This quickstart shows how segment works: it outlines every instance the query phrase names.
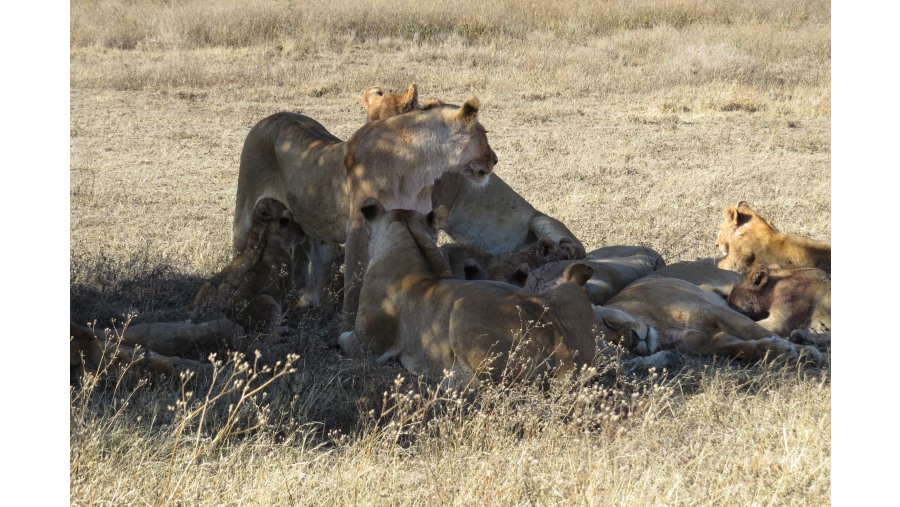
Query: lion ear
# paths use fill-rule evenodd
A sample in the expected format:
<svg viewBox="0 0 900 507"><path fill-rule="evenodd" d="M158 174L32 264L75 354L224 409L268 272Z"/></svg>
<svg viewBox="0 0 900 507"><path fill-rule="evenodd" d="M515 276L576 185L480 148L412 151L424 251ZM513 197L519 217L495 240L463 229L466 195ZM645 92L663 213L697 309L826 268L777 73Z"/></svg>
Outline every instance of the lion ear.
<svg viewBox="0 0 900 507"><path fill-rule="evenodd" d="M382 204L374 197L369 197L364 201L360 211L367 222L374 221L384 214L385 210Z"/></svg>
<svg viewBox="0 0 900 507"><path fill-rule="evenodd" d="M758 286L764 285L768 278L768 274L766 269L762 268L755 271L752 275L752 281L753 285Z"/></svg>
<svg viewBox="0 0 900 507"><path fill-rule="evenodd" d="M753 211L748 208L740 208L735 211L736 217L734 220L737 225L740 226L745 224L752 220L755 215Z"/></svg>
<svg viewBox="0 0 900 507"><path fill-rule="evenodd" d="M735 206L729 204L724 208L723 212L723 216L726 221L730 223L737 223L737 210Z"/></svg>
<svg viewBox="0 0 900 507"><path fill-rule="evenodd" d="M364 93L363 102L366 107L370 106L376 96L380 96L384 94L379 87L369 87Z"/></svg>
<svg viewBox="0 0 900 507"><path fill-rule="evenodd" d="M479 110L480 104L478 98L474 96L469 99L466 102L457 112L457 120L463 122L469 122L477 119L477 115Z"/></svg>
<svg viewBox="0 0 900 507"><path fill-rule="evenodd" d="M255 213L258 219L264 221L269 221L275 219L277 215L275 208L276 200L269 198L264 198L258 202L255 208Z"/></svg>
<svg viewBox="0 0 900 507"><path fill-rule="evenodd" d="M411 83L404 94L401 98L402 103L401 112L405 113L413 110L414 109L418 108L418 102L417 87L415 83Z"/></svg>
<svg viewBox="0 0 900 507"><path fill-rule="evenodd" d="M563 280L566 282L571 282L583 287L594 273L594 269L588 265L580 262L578 263L573 263L566 268L563 274Z"/></svg>

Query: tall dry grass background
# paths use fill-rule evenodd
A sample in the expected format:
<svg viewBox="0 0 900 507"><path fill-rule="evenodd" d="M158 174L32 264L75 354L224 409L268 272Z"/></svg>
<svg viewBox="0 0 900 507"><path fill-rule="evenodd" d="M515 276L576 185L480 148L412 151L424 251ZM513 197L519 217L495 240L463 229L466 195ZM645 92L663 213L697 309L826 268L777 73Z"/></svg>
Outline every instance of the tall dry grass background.
<svg viewBox="0 0 900 507"><path fill-rule="evenodd" d="M829 2L808 0L716 1L473 1L267 2L257 1L74 0L70 20L70 312L73 320L87 322L184 320L194 292L229 260L239 154L244 137L255 122L276 111L300 110L345 139L364 123L360 95L372 84L399 91L414 80L423 96L458 103L475 94L482 102L481 120L500 159L496 172L539 209L563 221L590 249L613 244L643 244L658 250L669 262L715 256L713 241L724 205L745 199L784 231L827 240L831 235L831 19ZM384 367L344 357L336 350L333 308L307 314L290 313L285 336L247 336L238 344L237 357L218 350L218 377L177 380L111 370L108 376L73 383L70 396L70 492L72 504L510 505L824 505L831 495L831 361L820 367L771 367L684 356L670 372L625 372L615 357L599 360L596 373L547 389L495 386L463 398L409 378L396 363Z"/></svg>

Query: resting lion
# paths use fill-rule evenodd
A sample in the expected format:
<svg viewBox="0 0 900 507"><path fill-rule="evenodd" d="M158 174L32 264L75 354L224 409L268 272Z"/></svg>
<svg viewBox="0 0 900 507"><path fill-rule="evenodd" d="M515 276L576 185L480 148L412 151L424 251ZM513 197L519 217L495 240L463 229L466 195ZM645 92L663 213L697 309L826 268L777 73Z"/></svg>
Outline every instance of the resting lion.
<svg viewBox="0 0 900 507"><path fill-rule="evenodd" d="M660 277L681 279L698 286L703 289L721 296L727 298L735 284L741 280L741 275L733 271L718 268L712 258L692 261L683 261L664 266L650 273L647 277Z"/></svg>
<svg viewBox="0 0 900 507"><path fill-rule="evenodd" d="M830 345L831 324L831 279L823 270L813 268L795 269L780 269L777 265L766 268L756 268L746 275L733 289L728 299L730 305L754 320L761 326L783 337L789 337L819 345Z"/></svg>
<svg viewBox="0 0 900 507"><path fill-rule="evenodd" d="M313 119L297 113L281 112L263 119L248 133L242 152L237 189L234 225L234 249L237 254L246 248L252 225L253 210L259 200L267 197L286 203L293 216L310 238L305 249L297 249L295 264L302 272L310 263L312 279L322 280L330 259L319 247L345 243L344 278L344 318L341 329L346 330L353 324L358 299L359 283L368 260L368 237L359 209L366 196L376 196L389 208L407 208L427 212L432 209L431 186L446 172L459 173L479 185L487 181L498 159L487 141L486 131L478 120L479 101L473 96L461 107L441 105L367 123L343 143ZM309 299L317 303L320 294L312 294Z"/></svg>
<svg viewBox="0 0 900 507"><path fill-rule="evenodd" d="M446 370L454 373L446 382L454 387L484 380L502 381L533 378L542 373L565 374L593 360L597 348L592 332L593 317L591 305L581 286L592 273L589 267L578 263L567 270L561 283L540 296L504 283L453 279L444 258L435 244L435 222L445 218L446 208L439 208L427 216L412 210L387 210L375 199L368 199L360 210L371 230L372 258L365 274L355 328L340 335L339 344L349 354L371 353L382 363L396 356L410 372L434 380L441 379Z"/></svg>
<svg viewBox="0 0 900 507"><path fill-rule="evenodd" d="M634 282L606 302L602 307L596 305L595 312L600 319L607 311L624 313L656 330L658 350L677 350L684 353L708 356L717 355L751 361L763 360L768 354L783 360L796 360L802 352L814 360L821 358L821 354L813 347L795 345L729 307L722 297L683 280L672 278L646 277Z"/></svg>
<svg viewBox="0 0 900 507"><path fill-rule="evenodd" d="M511 252L540 239L547 239L558 244L565 240L575 247L575 259L585 258L585 248L575 235L561 222L538 211L495 174L486 185L480 186L472 183L456 174L447 173L435 184L432 195L433 207L444 205L450 210L450 219L443 229L456 242L476 246L491 254L501 254ZM363 103L367 117L371 121L417 110L426 109L442 104L440 100L430 99L419 105L416 84L411 84L404 94L387 93L377 87L371 87L364 92Z"/></svg>
<svg viewBox="0 0 900 507"><path fill-rule="evenodd" d="M642 246L611 246L590 251L582 262L593 268L593 274L586 284L585 289L592 304L603 304L630 283L653 272L665 264L661 256L652 249ZM540 292L557 283L566 269L576 261L561 261L549 263L530 272L524 285L526 289L535 292Z"/></svg>
<svg viewBox="0 0 900 507"><path fill-rule="evenodd" d="M794 235L782 234L756 212L752 210L746 201L740 201L737 206L727 205L723 212L724 219L717 234L716 245L724 257L718 261L718 267L744 274L754 268L776 264L784 268L819 268L830 274L831 260L831 243L818 241Z"/></svg>

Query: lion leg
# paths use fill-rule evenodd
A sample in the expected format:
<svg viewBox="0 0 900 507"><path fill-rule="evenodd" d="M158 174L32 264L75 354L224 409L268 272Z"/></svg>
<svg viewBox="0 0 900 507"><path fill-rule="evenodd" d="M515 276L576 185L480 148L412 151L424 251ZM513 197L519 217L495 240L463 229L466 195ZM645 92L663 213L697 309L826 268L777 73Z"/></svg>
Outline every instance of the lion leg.
<svg viewBox="0 0 900 507"><path fill-rule="evenodd" d="M214 293L215 283L211 280L204 283L192 302L189 308L189 317L192 319L196 319L200 314L203 309L208 307L211 305L214 298Z"/></svg>
<svg viewBox="0 0 900 507"><path fill-rule="evenodd" d="M572 259L584 259L586 256L586 251L583 245L567 227L557 220L546 215L538 214L529 221L529 228L538 240L545 238L550 240L559 245L568 251L573 255Z"/></svg>
<svg viewBox="0 0 900 507"><path fill-rule="evenodd" d="M115 331L122 336L122 343L131 346L140 345L151 350L167 355L182 355L200 349L210 348L224 344L231 345L233 338L245 332L241 326L228 319L224 318L200 323L172 322L132 324L123 330Z"/></svg>
<svg viewBox="0 0 900 507"><path fill-rule="evenodd" d="M235 214L233 225L233 254L237 255L241 253L247 248L250 232L253 227L253 220L254 214L252 209L237 208Z"/></svg>
<svg viewBox="0 0 900 507"><path fill-rule="evenodd" d="M787 322L779 313L773 313L768 318L756 321L758 325L766 329L779 336L786 337L790 336L791 330L786 328Z"/></svg>
<svg viewBox="0 0 900 507"><path fill-rule="evenodd" d="M354 357L365 357L367 351L366 347L354 329L340 334L338 340L338 344L344 354Z"/></svg>
<svg viewBox="0 0 900 507"><path fill-rule="evenodd" d="M764 359L768 356L784 361L794 361L799 358L799 351L792 343L775 335L766 338L746 340L725 332L720 332L713 335L709 343L708 355L717 354L749 361L759 361Z"/></svg>
<svg viewBox="0 0 900 507"><path fill-rule="evenodd" d="M357 216L352 219L349 225L345 247L343 316L340 331L345 332L350 330L355 326L356 314L359 304L359 297L365 271L368 264L368 233L361 216L357 212Z"/></svg>
<svg viewBox="0 0 900 507"><path fill-rule="evenodd" d="M819 346L831 346L831 333L827 332L819 333L809 329L800 328L792 331L789 338L795 343L808 344Z"/></svg>
<svg viewBox="0 0 900 507"><path fill-rule="evenodd" d="M306 288L309 284L311 270L310 261L312 254L313 243L317 240L308 237L304 242L295 246L292 254L294 275L294 288L297 289L301 296L301 303L304 301L303 295ZM297 304L303 307L302 304Z"/></svg>
<svg viewBox="0 0 900 507"><path fill-rule="evenodd" d="M306 253L308 260L304 267L302 285L298 283L300 287L300 298L297 306L303 309L319 306L323 300L332 264L338 261L340 257L339 253L340 247L334 244L316 240L311 240L306 242L311 245Z"/></svg>

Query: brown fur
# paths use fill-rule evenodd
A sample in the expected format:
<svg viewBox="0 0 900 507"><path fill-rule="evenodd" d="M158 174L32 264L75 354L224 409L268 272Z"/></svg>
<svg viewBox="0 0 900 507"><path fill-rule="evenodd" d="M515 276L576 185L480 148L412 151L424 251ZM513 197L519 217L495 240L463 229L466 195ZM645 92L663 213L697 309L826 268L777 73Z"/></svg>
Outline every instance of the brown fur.
<svg viewBox="0 0 900 507"><path fill-rule="evenodd" d="M592 361L596 350L592 329L593 319L591 306L581 286L593 272L588 266L578 265L568 270L562 282L542 295L527 292L505 283L453 279L435 243L434 213L428 217L412 210L385 210L377 200L368 200L361 209L371 230L373 255L364 279L355 329L340 336L339 343L345 352L353 354L372 353L381 363L397 355L408 371L432 379L440 379L447 370L454 375L445 381L457 387L481 380L503 381L533 378L543 373L564 374Z"/></svg>
<svg viewBox="0 0 900 507"><path fill-rule="evenodd" d="M498 159L487 141L486 131L478 121L479 101L474 96L461 107L442 105L368 123L343 142L311 118L295 113L278 113L262 120L248 134L241 156L234 226L234 248L237 253L244 249L251 226L250 213L259 198L270 197L285 203L306 232L313 239L295 253L295 265L300 268L301 279L313 281L303 295L314 305L320 300L325 270L333 259L317 246L345 243L344 272L344 318L341 329L349 329L354 322L361 278L368 261L368 237L359 209L366 197L376 196L389 208L409 208L427 212L432 209L431 186L443 173L454 172L481 183L487 179Z"/></svg>
<svg viewBox="0 0 900 507"><path fill-rule="evenodd" d="M575 252L572 244L564 238L561 245L544 238L538 241L524 246L510 253L493 255L475 246L456 243L445 244L440 247L448 261L454 278L473 280L492 280L504 282L523 287L530 272L546 264L575 258Z"/></svg>
<svg viewBox="0 0 900 507"><path fill-rule="evenodd" d="M191 318L196 319L206 308L212 308L216 311L222 311L252 266L258 262L262 253L261 247L265 241L264 236L271 222L278 219L287 211L287 207L281 202L268 198L259 200L254 210L253 225L248 238L247 246L242 252L238 253L226 267L203 285L191 304L190 311ZM297 224L293 224L297 229L297 243L302 242L305 235Z"/></svg>
<svg viewBox="0 0 900 507"><path fill-rule="evenodd" d="M418 96L416 84L412 83L403 94L384 93L379 87L371 87L364 92L363 101L363 105L367 114L368 121L384 118L411 111L418 108Z"/></svg>
<svg viewBox="0 0 900 507"><path fill-rule="evenodd" d="M294 287L294 270L293 255L294 247L304 236L303 230L296 223L288 210L284 209L279 217L266 220L266 227L262 235L262 243L258 249L253 263L243 275L225 309L225 316L249 330L263 330L278 322L281 318L283 301Z"/></svg>
<svg viewBox="0 0 900 507"><path fill-rule="evenodd" d="M505 254L544 238L560 245L567 241L574 249L576 259L585 258L585 248L578 238L559 221L538 211L495 174L482 188L454 174L446 174L434 186L432 197L434 207L445 204L451 212L450 219L443 229L456 242L475 246L490 254ZM419 106L415 84L411 84L404 94L387 93L376 87L370 88L364 94L363 103L368 120L383 119L418 109L428 109L444 104L438 99L429 99Z"/></svg>
<svg viewBox="0 0 900 507"><path fill-rule="evenodd" d="M723 298L686 281L672 278L645 277L631 284L609 300L603 307L596 307L598 314L611 310L624 313L656 330L659 350L677 350L684 353L709 356L717 355L757 362L769 355L785 360L795 360L802 351L816 361L822 355L812 347L798 346L776 335L745 316L730 308Z"/></svg>
<svg viewBox="0 0 900 507"><path fill-rule="evenodd" d="M830 345L831 318L831 280L825 272L819 269L780 269L777 265L766 268L756 268L746 275L733 289L728 299L730 305L754 320L763 327L783 337L793 337L805 338L818 345Z"/></svg>
<svg viewBox="0 0 900 507"><path fill-rule="evenodd" d="M691 261L684 261L665 266L647 275L654 277L677 278L691 283L703 289L721 296L727 298L735 284L741 280L741 275L733 271L718 268L712 259Z"/></svg>
<svg viewBox="0 0 900 507"><path fill-rule="evenodd" d="M582 262L592 267L594 274L584 287L592 303L596 305L603 304L630 283L652 272L664 264L661 256L652 249L641 246L612 246L590 251ZM530 272L524 286L528 290L539 292L557 283L567 267L577 261L561 261L549 263Z"/></svg>
<svg viewBox="0 0 900 507"><path fill-rule="evenodd" d="M717 234L716 245L724 257L718 263L718 267L744 274L754 268L776 264L785 268L819 268L830 274L831 258L831 243L818 241L794 235L782 234L756 212L752 210L747 202L741 201L737 206L727 205L723 212L724 219Z"/></svg>

